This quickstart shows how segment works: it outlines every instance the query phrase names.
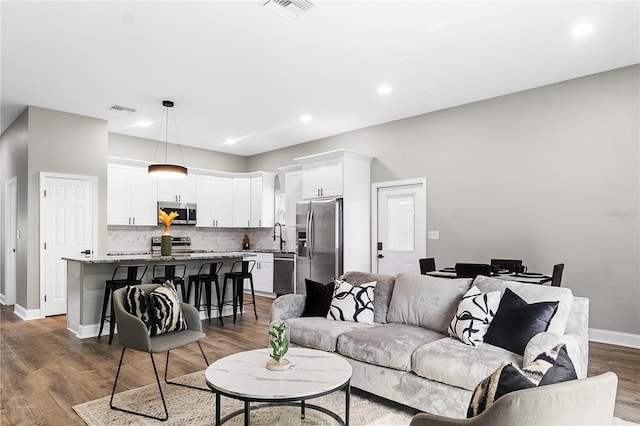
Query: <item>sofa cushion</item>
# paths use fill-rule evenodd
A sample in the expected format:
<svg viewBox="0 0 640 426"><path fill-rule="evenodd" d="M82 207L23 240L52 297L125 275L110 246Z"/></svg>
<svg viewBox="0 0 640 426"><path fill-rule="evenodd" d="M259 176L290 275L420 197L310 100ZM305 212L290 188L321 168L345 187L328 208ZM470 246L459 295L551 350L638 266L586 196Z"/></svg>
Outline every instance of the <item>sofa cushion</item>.
<svg viewBox="0 0 640 426"><path fill-rule="evenodd" d="M353 285L359 285L370 282L376 281L377 283L374 292L374 322L382 324L387 323L387 317L388 309L392 294L395 282L395 276L354 271L347 271L340 277L344 280Z"/></svg>
<svg viewBox="0 0 640 426"><path fill-rule="evenodd" d="M471 279L449 279L409 273L401 273L397 275L387 317L388 322L418 326L446 334L452 318L462 297L470 289Z"/></svg>
<svg viewBox="0 0 640 426"><path fill-rule="evenodd" d="M556 312L558 305L558 301L546 302L528 303L507 287L500 302L499 308L484 337L484 341L522 355L529 340L537 334L547 331L549 323Z"/></svg>
<svg viewBox="0 0 640 426"><path fill-rule="evenodd" d="M425 378L469 390L474 390L476 385L498 368L504 360L509 361L521 366L522 356L513 353L501 348L485 343L477 347L466 345L457 339L449 337L423 345L412 354L412 369L415 374Z"/></svg>
<svg viewBox="0 0 640 426"><path fill-rule="evenodd" d="M290 318L284 321L289 326L290 334L290 342L299 345L310 348L332 352L336 351L337 338L344 332L360 328L367 328L375 325L354 322L327 320L326 318L314 317L304 317L302 318Z"/></svg>
<svg viewBox="0 0 640 426"><path fill-rule="evenodd" d="M334 282L332 281L326 284L319 283L305 278L306 294L304 308L302 315L304 317L326 317L330 307L334 289Z"/></svg>
<svg viewBox="0 0 640 426"><path fill-rule="evenodd" d="M336 277L334 280L335 285L333 295L328 313L326 318L341 321L351 321L370 324L374 322L374 293L376 282L366 283L359 286L354 286L347 282Z"/></svg>
<svg viewBox="0 0 640 426"><path fill-rule="evenodd" d="M429 342L444 338L443 334L419 327L401 324L387 324L376 327L349 331L338 336L337 351L341 354L354 359L371 364L406 371L411 371L411 355L416 349Z"/></svg>
<svg viewBox="0 0 640 426"><path fill-rule="evenodd" d="M523 369L519 369L509 362L505 362L493 373L479 384L474 391L468 408L467 417L471 417L479 415L495 402L499 398L507 393L519 390L577 379L576 372L563 344L560 344L548 351L539 355L533 363L526 365Z"/></svg>
<svg viewBox="0 0 640 426"><path fill-rule="evenodd" d="M466 344L476 346L482 343L485 334L498 308L500 301L500 291L490 292L485 294L481 292L473 285L470 290L464 295L459 304L449 327L449 335L456 337Z"/></svg>
<svg viewBox="0 0 640 426"><path fill-rule="evenodd" d="M573 296L572 292L569 288L561 287L557 287L508 281L483 276L479 276L473 281L479 290L485 293L498 290L504 293L505 288L509 288L529 303L555 301L559 302L557 311L550 322L548 330L562 336L565 332L573 302Z"/></svg>

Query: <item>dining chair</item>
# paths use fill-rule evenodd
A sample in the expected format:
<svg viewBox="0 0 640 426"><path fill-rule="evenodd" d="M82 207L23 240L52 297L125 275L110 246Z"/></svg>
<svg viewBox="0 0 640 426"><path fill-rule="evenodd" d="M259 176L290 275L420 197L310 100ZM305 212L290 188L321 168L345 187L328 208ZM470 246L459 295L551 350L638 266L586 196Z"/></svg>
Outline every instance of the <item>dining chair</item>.
<svg viewBox="0 0 640 426"><path fill-rule="evenodd" d="M555 264L553 270L552 275L551 286L555 286L560 287L561 285L562 276L564 267L564 264Z"/></svg>
<svg viewBox="0 0 640 426"><path fill-rule="evenodd" d="M180 348L192 343L197 343L205 362L205 366L210 365L199 341L206 336L202 329L199 313L196 308L184 302L180 302L180 307L188 328L180 331L174 331L154 336L150 336L149 330L143 321L138 317L129 313L125 308L125 300L127 296L127 288L123 287L113 292L114 309L118 327L118 341L123 348L112 391L110 402L111 409L163 421L168 420L168 412L153 354L167 352L164 376L165 383L187 387L210 392L210 390L175 382L171 382L167 378L170 350ZM126 349L131 349L149 353L159 391L164 409L164 417L159 417L114 406L114 397ZM161 286L157 284L144 284L136 286L147 294Z"/></svg>
<svg viewBox="0 0 640 426"><path fill-rule="evenodd" d="M492 266L496 266L500 269L506 269L511 273L515 272L515 266L522 266L522 260L518 259L491 259L490 263Z"/></svg>
<svg viewBox="0 0 640 426"><path fill-rule="evenodd" d="M478 275L490 276L492 269L491 265L487 264L467 263L456 263L455 267L456 273L457 278L474 278Z"/></svg>
<svg viewBox="0 0 640 426"><path fill-rule="evenodd" d="M423 275L427 273L427 272L436 271L435 260L434 258L422 258L420 259L419 260L420 270Z"/></svg>

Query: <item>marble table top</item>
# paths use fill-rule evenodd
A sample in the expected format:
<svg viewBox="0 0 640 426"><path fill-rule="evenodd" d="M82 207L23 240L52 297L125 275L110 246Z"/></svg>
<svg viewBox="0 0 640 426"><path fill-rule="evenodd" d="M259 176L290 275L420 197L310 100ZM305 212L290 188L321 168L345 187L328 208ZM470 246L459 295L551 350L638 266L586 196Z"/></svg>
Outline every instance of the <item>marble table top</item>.
<svg viewBox="0 0 640 426"><path fill-rule="evenodd" d="M208 367L205 374L207 384L215 391L219 391L224 394L245 399L252 399L266 401L276 401L280 399L304 399L327 393L342 387L350 380L352 373L352 367L348 361L336 354L312 349L291 347L285 357L291 362L292 367L286 370L274 371L266 369L266 362L270 359L267 348L237 353L217 360Z"/></svg>

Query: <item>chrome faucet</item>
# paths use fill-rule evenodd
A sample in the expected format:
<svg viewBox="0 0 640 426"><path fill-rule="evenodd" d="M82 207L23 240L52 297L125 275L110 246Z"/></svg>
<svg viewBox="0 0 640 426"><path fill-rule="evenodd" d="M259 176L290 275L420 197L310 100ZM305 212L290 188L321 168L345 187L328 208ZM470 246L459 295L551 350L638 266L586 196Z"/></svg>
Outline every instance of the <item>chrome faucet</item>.
<svg viewBox="0 0 640 426"><path fill-rule="evenodd" d="M279 239L279 243L280 251L283 251L283 247L285 243L285 242L282 237L282 225L278 222L277 221L274 225L273 230L273 241L276 241L276 227L279 227L279 236L278 234Z"/></svg>

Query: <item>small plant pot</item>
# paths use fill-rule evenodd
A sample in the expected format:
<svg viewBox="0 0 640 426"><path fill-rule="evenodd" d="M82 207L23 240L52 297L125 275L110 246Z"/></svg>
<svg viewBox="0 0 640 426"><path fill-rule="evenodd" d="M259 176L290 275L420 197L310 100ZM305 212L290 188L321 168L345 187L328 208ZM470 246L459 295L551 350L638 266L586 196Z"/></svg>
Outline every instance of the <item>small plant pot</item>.
<svg viewBox="0 0 640 426"><path fill-rule="evenodd" d="M266 368L269 370L276 371L282 371L290 368L291 366L290 361L284 358L279 361L277 361L273 359L268 360L266 364Z"/></svg>

